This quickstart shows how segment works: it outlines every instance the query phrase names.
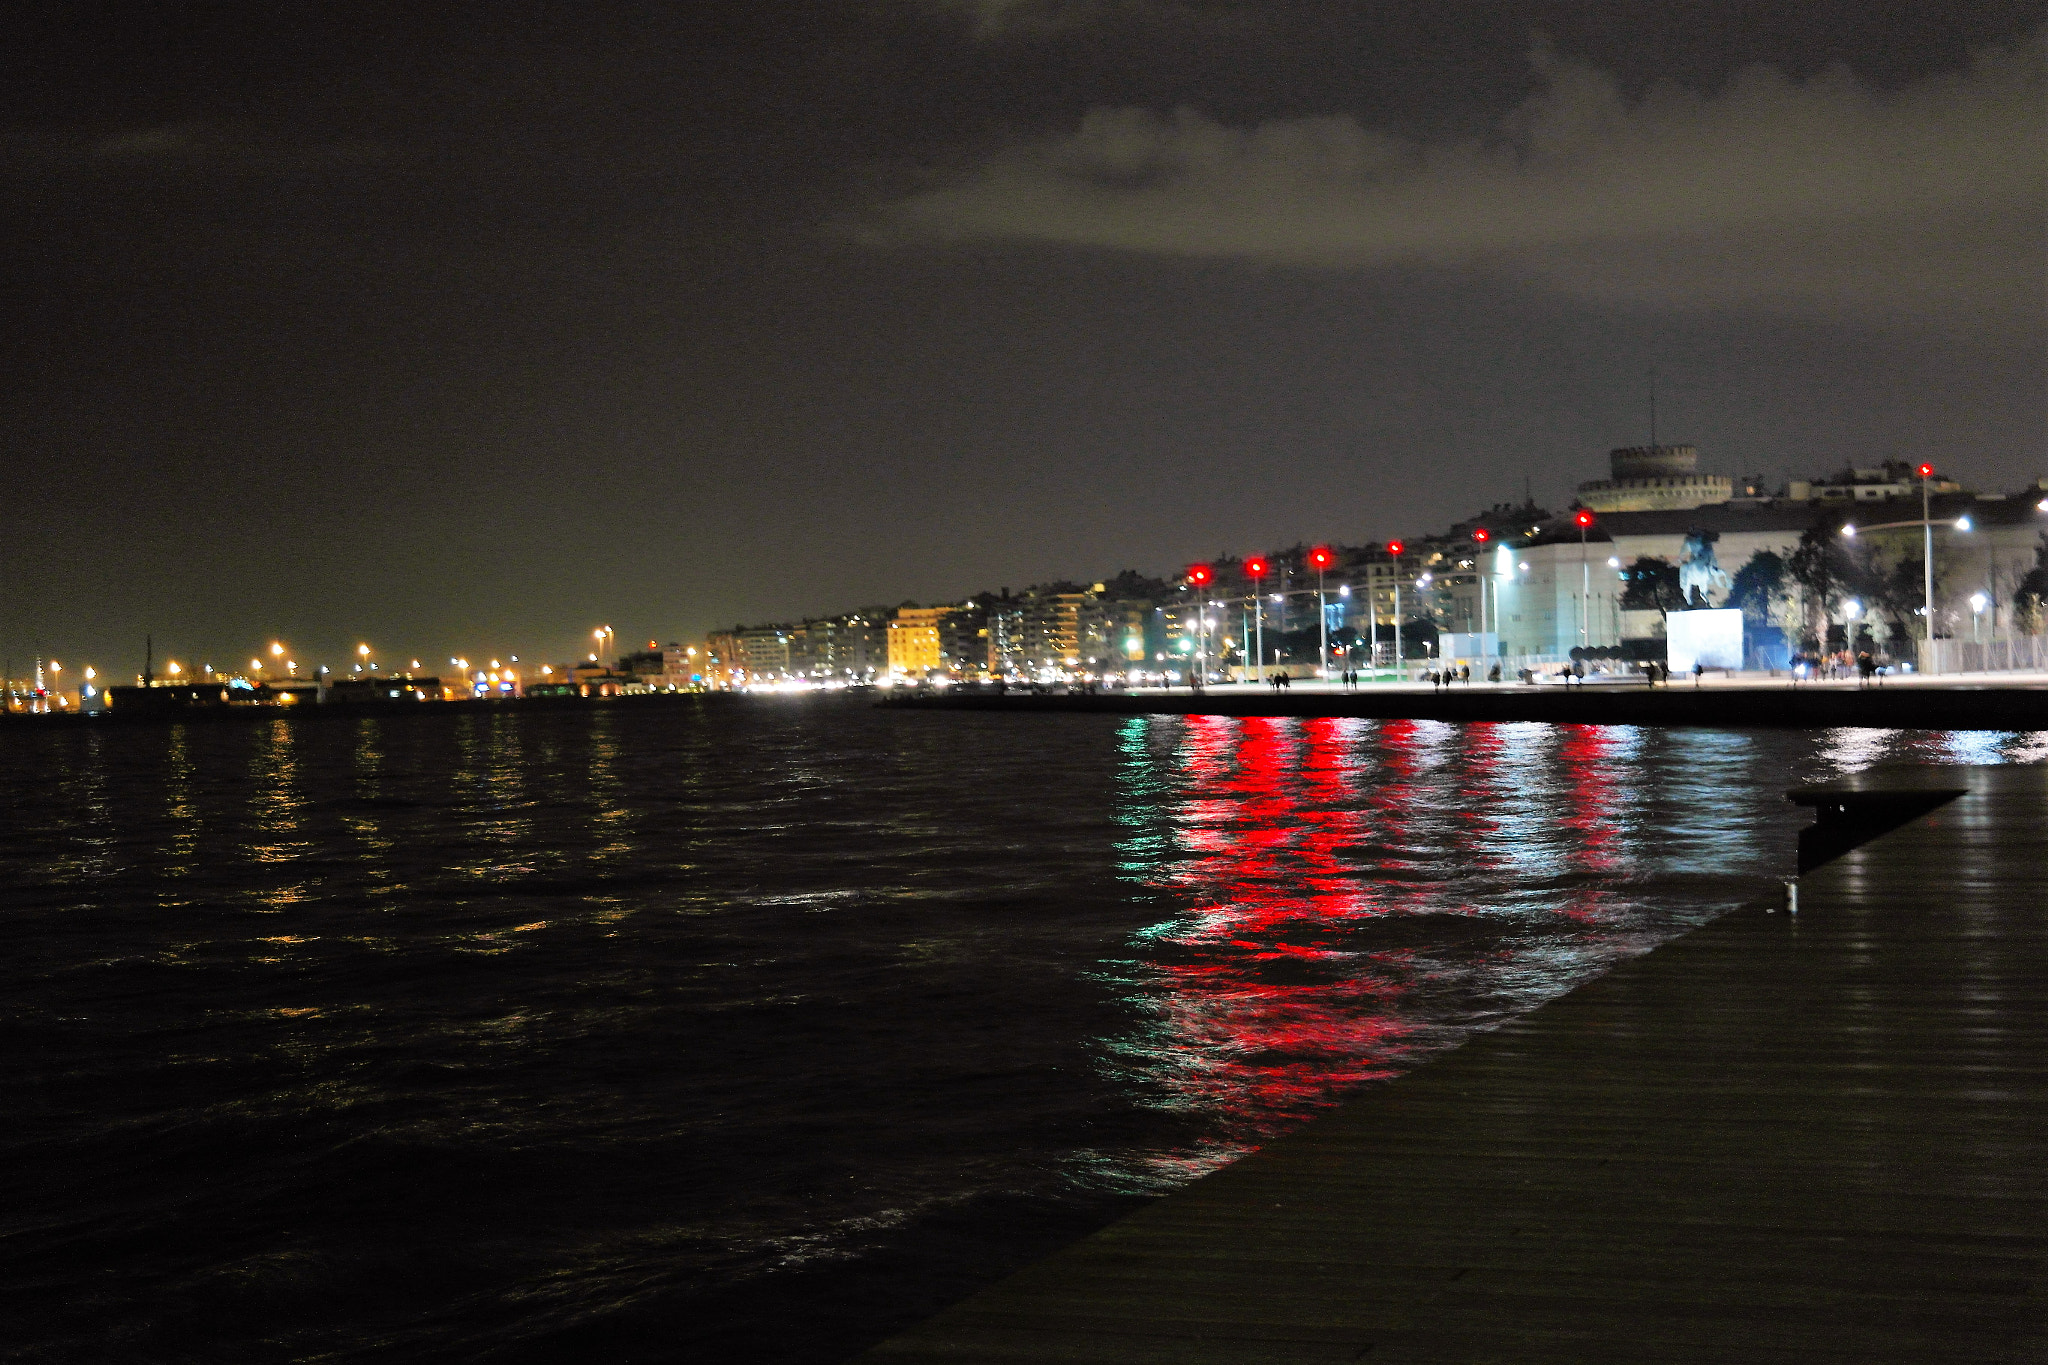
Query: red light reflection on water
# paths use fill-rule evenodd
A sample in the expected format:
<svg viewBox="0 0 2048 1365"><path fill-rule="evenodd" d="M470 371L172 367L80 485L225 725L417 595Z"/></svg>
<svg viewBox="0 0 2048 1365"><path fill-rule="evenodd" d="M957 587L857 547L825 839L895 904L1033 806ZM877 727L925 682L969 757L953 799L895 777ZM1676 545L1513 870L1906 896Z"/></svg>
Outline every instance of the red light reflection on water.
<svg viewBox="0 0 2048 1365"><path fill-rule="evenodd" d="M1565 788L1572 798L1562 804L1560 815L1564 825L1578 836L1569 846L1574 863L1587 871L1606 872L1615 870L1622 863L1617 846L1620 833L1615 817L1616 789L1609 755L1615 744L1609 727L1588 725L1563 726L1560 756L1565 771Z"/></svg>
<svg viewBox="0 0 2048 1365"><path fill-rule="evenodd" d="M1155 813L1166 833L1164 855L1139 875L1178 904L1176 916L1144 933L1139 1000L1152 1022L1119 1045L1167 1107L1202 1113L1221 1125L1223 1146L1241 1146L1318 1109L1355 1084L1387 1076L1457 1033L1465 1005L1496 1012L1517 991L1533 1004L1610 950L1599 943L1614 911L1602 882L1628 865L1621 821L1626 745L1598 727L1450 727L1415 721L1192 717L1180 721L1177 773ZM1558 958L1558 938L1536 942L1523 933L1539 920L1577 944Z"/></svg>
<svg viewBox="0 0 2048 1365"><path fill-rule="evenodd" d="M1386 891L1359 854L1380 822L1398 819L1399 794L1367 790L1360 721L1191 717L1186 721L1182 798L1170 813L1179 857L1166 865L1163 881L1183 898L1185 912L1153 935L1157 1026L1146 1046L1174 1103L1248 1118L1305 1113L1324 1102L1333 1089L1385 1075L1408 1029L1379 1003L1402 987L1345 940L1347 925L1387 911Z"/></svg>

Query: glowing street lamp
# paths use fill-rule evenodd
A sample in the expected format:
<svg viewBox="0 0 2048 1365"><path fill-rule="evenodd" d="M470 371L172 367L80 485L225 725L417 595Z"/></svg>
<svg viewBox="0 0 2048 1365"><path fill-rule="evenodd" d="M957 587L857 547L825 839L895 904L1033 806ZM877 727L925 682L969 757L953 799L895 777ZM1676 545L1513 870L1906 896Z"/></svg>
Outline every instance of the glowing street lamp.
<svg viewBox="0 0 2048 1365"><path fill-rule="evenodd" d="M1310 550L1307 561L1317 572L1318 587L1317 591L1319 626L1319 636L1318 677L1327 678L1327 664L1329 652L1327 618L1324 585L1324 576L1327 570L1335 564L1336 558L1332 550L1327 545L1318 545Z"/></svg>
<svg viewBox="0 0 2048 1365"><path fill-rule="evenodd" d="M1213 570L1206 564L1196 564L1190 566L1185 575L1188 583L1196 587L1198 592L1197 645L1195 652L1195 680L1190 690L1198 690L1205 680L1206 668L1206 620L1207 614L1206 589L1214 580Z"/></svg>
<svg viewBox="0 0 2048 1365"><path fill-rule="evenodd" d="M1400 561L1405 549L1402 541L1395 539L1387 542L1387 552L1393 561L1394 623L1395 666L1398 676L1403 660L1402 635L1401 575Z"/></svg>
<svg viewBox="0 0 2048 1365"><path fill-rule="evenodd" d="M1253 556L1244 561L1243 570L1253 585L1255 664L1255 675L1258 681L1263 682L1263 598L1260 590L1262 580L1270 571L1270 563L1261 556Z"/></svg>
<svg viewBox="0 0 2048 1365"><path fill-rule="evenodd" d="M1482 566L1475 575L1478 590L1480 611L1478 620L1479 634L1483 637L1487 632L1488 623L1486 573ZM1474 543L1483 549L1492 539L1491 532L1483 526L1474 529L1471 536ZM1493 615L1498 616L1498 603L1496 599ZM1483 556L1477 561L1483 563Z"/></svg>
<svg viewBox="0 0 2048 1365"><path fill-rule="evenodd" d="M1934 525L1931 515L1930 486L1936 471L1932 463L1921 463L1914 471L1921 482L1923 516L1920 520L1883 523L1861 529L1876 530L1916 525L1923 529L1923 614L1926 620L1927 648L1925 662L1927 671L1931 673L1940 671L1934 640L1936 620L1934 613L1932 533ZM1970 518L1966 515L1956 519L1953 525L1957 531L1968 532L1974 528ZM1844 538L1854 540L1859 530L1854 524L1844 524L1840 533Z"/></svg>
<svg viewBox="0 0 2048 1365"><path fill-rule="evenodd" d="M1927 638L1927 661L1930 672L1939 672L1938 655L1935 646L1935 618L1933 604L1933 571L1932 528L1930 507L1931 481L1935 471L1931 463L1921 463L1916 471L1922 486L1923 515L1922 519L1923 539L1923 583Z"/></svg>
<svg viewBox="0 0 2048 1365"><path fill-rule="evenodd" d="M1581 538L1582 558L1582 599L1580 615L1580 628L1582 646L1590 647L1589 628L1590 606L1590 576L1587 547L1587 534L1594 521L1594 514L1589 510L1581 509L1575 515L1574 520Z"/></svg>

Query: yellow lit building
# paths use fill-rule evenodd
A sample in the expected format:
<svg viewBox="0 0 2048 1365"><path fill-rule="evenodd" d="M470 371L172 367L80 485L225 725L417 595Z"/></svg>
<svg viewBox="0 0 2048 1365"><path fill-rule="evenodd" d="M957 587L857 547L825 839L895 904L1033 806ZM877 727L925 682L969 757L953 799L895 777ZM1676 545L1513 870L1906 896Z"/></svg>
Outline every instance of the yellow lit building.
<svg viewBox="0 0 2048 1365"><path fill-rule="evenodd" d="M887 625L887 649L889 670L893 675L920 678L946 667L941 642L940 622L954 609L949 607L901 608Z"/></svg>

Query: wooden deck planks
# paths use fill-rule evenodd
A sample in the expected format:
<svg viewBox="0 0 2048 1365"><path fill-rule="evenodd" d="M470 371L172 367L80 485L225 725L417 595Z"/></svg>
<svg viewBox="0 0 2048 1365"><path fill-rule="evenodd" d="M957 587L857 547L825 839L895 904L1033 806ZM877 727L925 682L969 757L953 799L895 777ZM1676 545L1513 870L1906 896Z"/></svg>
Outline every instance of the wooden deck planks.
<svg viewBox="0 0 2048 1365"><path fill-rule="evenodd" d="M1739 911L1631 963L1075 1244L863 1356L900 1365L946 1362L2023 1361L2048 1357L2048 769L1949 769L1865 775L1860 784L1967 780L1968 794L1805 877L1799 915Z"/></svg>

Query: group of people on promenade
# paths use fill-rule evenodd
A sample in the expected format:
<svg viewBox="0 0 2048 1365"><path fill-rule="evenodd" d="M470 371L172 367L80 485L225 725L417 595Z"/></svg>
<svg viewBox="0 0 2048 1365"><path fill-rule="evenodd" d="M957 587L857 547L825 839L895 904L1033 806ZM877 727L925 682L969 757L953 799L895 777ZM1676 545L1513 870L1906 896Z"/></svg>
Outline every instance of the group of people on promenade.
<svg viewBox="0 0 2048 1365"><path fill-rule="evenodd" d="M1892 671L1892 665L1880 659L1868 650L1852 655L1845 650L1822 656L1795 654L1789 660L1795 684L1802 677L1818 680L1844 680L1852 676L1857 678L1861 687L1880 685L1884 677Z"/></svg>

